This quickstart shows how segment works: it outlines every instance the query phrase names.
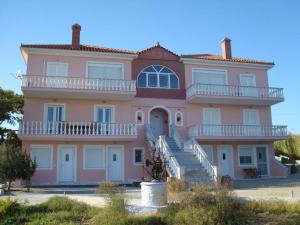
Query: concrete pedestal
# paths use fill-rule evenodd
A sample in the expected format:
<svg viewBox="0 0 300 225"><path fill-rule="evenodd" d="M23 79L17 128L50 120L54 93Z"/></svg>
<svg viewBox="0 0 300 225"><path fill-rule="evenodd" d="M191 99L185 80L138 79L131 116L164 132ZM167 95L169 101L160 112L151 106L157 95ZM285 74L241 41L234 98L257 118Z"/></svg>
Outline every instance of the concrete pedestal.
<svg viewBox="0 0 300 225"><path fill-rule="evenodd" d="M162 207L167 205L167 201L166 184L165 182L158 182L155 181L151 182L142 182L141 185L141 202L142 206L151 207Z"/></svg>

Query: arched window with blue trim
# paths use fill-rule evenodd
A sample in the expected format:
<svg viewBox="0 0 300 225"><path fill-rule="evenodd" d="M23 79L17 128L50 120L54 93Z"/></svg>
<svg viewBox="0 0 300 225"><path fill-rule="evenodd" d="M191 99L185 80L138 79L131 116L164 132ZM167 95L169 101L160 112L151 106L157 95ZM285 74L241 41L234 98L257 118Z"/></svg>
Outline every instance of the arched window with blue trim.
<svg viewBox="0 0 300 225"><path fill-rule="evenodd" d="M138 87L141 88L156 88L175 89L179 89L179 80L177 75L170 69L164 66L160 65L152 65L143 69L140 73L138 77Z"/></svg>

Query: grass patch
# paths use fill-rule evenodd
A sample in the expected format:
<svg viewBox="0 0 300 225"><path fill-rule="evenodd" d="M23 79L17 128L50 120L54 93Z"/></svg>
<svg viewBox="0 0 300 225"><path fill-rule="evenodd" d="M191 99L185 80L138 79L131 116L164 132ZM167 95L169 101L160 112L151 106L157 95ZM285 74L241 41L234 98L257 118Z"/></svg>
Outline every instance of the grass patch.
<svg viewBox="0 0 300 225"><path fill-rule="evenodd" d="M84 224L99 225L203 225L241 225L254 224L256 225L269 224L293 225L300 224L300 203L289 203L282 201L242 201L235 197L232 192L224 189L219 189L209 190L201 186L193 186L191 190L175 189L181 191L177 192L179 201L171 204L166 208L157 213L151 215L139 216L129 214L125 209L125 203L122 195L109 193L109 200L108 205L104 208L93 207L83 203L64 197L53 197L46 202L38 205L31 206L19 204L11 200L0 200L0 225L7 225L21 224L32 225ZM110 188L104 192L112 192Z"/></svg>

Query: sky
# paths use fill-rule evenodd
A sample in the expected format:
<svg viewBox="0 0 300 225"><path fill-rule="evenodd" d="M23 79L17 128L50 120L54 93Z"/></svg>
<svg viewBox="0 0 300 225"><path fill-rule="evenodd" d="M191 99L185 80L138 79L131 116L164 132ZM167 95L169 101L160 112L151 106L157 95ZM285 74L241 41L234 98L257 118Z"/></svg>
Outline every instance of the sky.
<svg viewBox="0 0 300 225"><path fill-rule="evenodd" d="M134 50L140 50L153 45L158 42L163 46L178 54L206 53L220 54L220 41L226 36L232 40L232 56L258 59L275 62L276 66L269 71L269 86L284 88L285 102L272 106L273 125L288 125L289 132L300 133L300 72L299 68L300 60L300 1L270 0L235 1L229 0L197 0L191 1L161 0L93 1L62 1L0 0L0 87L21 93L19 80L10 75L20 69L25 73L26 66L20 53L19 47L21 43L43 44L48 43L64 43L69 44L71 40L71 25L78 22L81 26L81 43L116 48Z"/></svg>

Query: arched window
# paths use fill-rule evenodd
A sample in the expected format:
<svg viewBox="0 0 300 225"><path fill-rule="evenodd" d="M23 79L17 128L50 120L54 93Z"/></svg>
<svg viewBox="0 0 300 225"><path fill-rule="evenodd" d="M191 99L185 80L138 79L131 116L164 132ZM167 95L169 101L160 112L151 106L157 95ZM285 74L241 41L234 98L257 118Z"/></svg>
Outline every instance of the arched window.
<svg viewBox="0 0 300 225"><path fill-rule="evenodd" d="M170 69L164 66L160 65L152 65L147 67L142 70L138 77L138 87L143 88L159 88L174 89L178 89L179 87L179 81L177 75Z"/></svg>
<svg viewBox="0 0 300 225"><path fill-rule="evenodd" d="M175 125L178 126L183 126L183 113L179 111L178 110L175 114Z"/></svg>
<svg viewBox="0 0 300 225"><path fill-rule="evenodd" d="M144 124L144 115L143 111L139 110L140 111L136 111L135 114L135 123L140 125L143 124Z"/></svg>

